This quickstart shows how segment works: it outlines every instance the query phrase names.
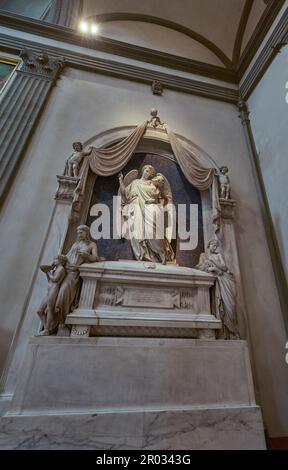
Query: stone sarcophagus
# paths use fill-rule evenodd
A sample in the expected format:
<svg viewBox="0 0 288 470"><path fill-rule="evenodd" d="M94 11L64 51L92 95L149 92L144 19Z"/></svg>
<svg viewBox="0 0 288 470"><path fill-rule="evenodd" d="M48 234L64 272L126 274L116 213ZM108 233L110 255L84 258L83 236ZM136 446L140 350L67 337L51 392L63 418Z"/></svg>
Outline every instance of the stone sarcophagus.
<svg viewBox="0 0 288 470"><path fill-rule="evenodd" d="M174 264L162 265L158 263L129 261L115 261L84 264L79 267L82 284L78 308L66 317L66 325L72 326L71 331L71 336L127 336L160 337L215 338L215 331L221 328L221 322L211 313L210 294L210 288L215 284L215 276L190 268L180 267Z"/></svg>

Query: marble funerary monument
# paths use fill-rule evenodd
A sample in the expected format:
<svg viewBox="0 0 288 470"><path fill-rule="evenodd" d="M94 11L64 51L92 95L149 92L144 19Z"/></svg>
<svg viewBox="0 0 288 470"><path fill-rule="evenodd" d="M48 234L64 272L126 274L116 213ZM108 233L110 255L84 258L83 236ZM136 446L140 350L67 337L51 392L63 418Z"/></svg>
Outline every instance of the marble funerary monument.
<svg viewBox="0 0 288 470"><path fill-rule="evenodd" d="M246 323L239 263L235 238L234 217L235 202L226 167L218 168L211 158L187 139L175 134L153 108L150 119L135 127L92 138L84 144L75 141L72 155L67 159L63 174L57 176L59 185L55 199L55 209L39 264L40 268L32 289L13 358L7 377L8 386L16 387L11 405L0 421L7 438L14 445L22 432L30 442L26 448L105 449L146 449L265 448L263 426L260 408L256 407L249 355L246 340ZM176 173L199 195L201 218L197 257L195 262L186 254L187 264L180 259L178 239L172 236L174 222L169 209L183 189L174 189ZM92 240L89 222L94 215L92 201L95 188L101 193L101 185L105 180L113 182L113 194L120 201L117 209L121 235L118 240ZM162 228L158 223L160 219L165 221ZM121 241L125 230L127 241Z"/></svg>

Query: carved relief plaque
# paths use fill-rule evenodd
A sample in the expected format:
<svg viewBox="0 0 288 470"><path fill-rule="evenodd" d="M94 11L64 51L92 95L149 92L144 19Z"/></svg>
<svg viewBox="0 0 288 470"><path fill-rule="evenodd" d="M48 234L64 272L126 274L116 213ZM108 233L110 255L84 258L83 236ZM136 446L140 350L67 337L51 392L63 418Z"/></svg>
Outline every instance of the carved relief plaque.
<svg viewBox="0 0 288 470"><path fill-rule="evenodd" d="M98 296L96 296L94 304L94 309L100 306L105 307L123 307L148 308L153 308L162 309L194 311L197 312L197 289L194 288L177 290L169 290L145 288L138 287L112 286L102 285Z"/></svg>
<svg viewBox="0 0 288 470"><path fill-rule="evenodd" d="M173 309L173 308L177 302L177 294L179 298L179 293L174 293L170 291L138 289L126 289L125 291L122 306L132 307L161 308Z"/></svg>

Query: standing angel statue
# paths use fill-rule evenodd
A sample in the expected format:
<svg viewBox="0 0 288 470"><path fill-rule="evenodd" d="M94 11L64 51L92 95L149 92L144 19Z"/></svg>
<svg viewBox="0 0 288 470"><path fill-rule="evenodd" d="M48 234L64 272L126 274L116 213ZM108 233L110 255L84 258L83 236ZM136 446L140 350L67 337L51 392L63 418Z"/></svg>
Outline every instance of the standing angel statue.
<svg viewBox="0 0 288 470"><path fill-rule="evenodd" d="M165 264L174 261L175 257L171 244L173 216L171 216L172 206L172 194L170 185L165 176L157 172L152 165L145 165L142 169L142 173L141 178L138 178L138 170L132 170L123 178L122 172L119 175L119 193L121 197L121 236L130 239L132 249L136 260L143 260Z"/></svg>

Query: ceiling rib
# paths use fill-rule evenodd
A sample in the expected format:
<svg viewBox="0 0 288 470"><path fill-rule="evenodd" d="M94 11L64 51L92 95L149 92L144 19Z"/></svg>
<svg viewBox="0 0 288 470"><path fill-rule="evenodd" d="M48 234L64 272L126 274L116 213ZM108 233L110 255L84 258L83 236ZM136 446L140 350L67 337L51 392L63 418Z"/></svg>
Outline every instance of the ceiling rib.
<svg viewBox="0 0 288 470"><path fill-rule="evenodd" d="M246 0L242 13L239 24L235 40L235 44L234 45L232 61L235 66L237 64L240 57L242 43L248 21L254 1L255 0Z"/></svg>
<svg viewBox="0 0 288 470"><path fill-rule="evenodd" d="M154 24L174 30L181 33L202 44L217 56L220 61L228 68L232 69L232 62L225 53L212 42L205 37L194 31L186 27L174 22L154 16L141 14L113 12L114 13L109 13L89 16L87 19L93 19L99 23L114 21L136 21L150 23Z"/></svg>

